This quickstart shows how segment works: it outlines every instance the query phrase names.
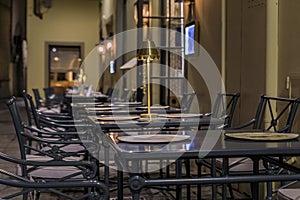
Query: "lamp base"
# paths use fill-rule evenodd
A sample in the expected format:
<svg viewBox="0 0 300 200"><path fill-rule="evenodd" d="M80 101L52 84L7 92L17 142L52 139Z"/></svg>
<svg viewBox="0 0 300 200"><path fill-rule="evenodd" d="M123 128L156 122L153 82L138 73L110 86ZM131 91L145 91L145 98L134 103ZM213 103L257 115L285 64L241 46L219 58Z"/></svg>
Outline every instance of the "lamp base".
<svg viewBox="0 0 300 200"><path fill-rule="evenodd" d="M158 117L158 114L152 113L148 114L150 113L142 113L144 114L139 114L141 115L139 116L147 121L151 121L153 119Z"/></svg>

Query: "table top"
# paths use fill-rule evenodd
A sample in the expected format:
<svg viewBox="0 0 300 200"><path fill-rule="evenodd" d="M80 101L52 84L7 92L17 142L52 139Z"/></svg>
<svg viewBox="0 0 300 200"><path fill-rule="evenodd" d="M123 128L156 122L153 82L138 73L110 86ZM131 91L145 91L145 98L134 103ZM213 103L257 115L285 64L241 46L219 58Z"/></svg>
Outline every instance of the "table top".
<svg viewBox="0 0 300 200"><path fill-rule="evenodd" d="M205 126L207 127L211 125L214 126L218 125L222 125L224 121L220 119L218 119L207 117L203 118L197 117L179 118L175 118L159 117L154 119L150 122L141 118L137 117L137 119L122 120L118 120L118 116L115 116L116 120L99 120L99 117L95 116L88 116L88 119L91 121L93 125L97 126L106 131L108 130L115 129L140 129L159 128L164 129L162 128L170 127L193 128L197 128ZM134 115L127 115L128 117L132 117Z"/></svg>
<svg viewBox="0 0 300 200"><path fill-rule="evenodd" d="M189 139L183 141L168 143L139 143L119 142L116 135L108 137L113 138L112 143L117 150L121 154L123 158L132 159L139 159L176 158L181 157L186 158L213 157L237 157L268 156L291 156L300 155L300 143L299 139L286 140L280 141L252 141L226 138L223 131L212 131L178 131L174 134L185 135L190 135Z"/></svg>

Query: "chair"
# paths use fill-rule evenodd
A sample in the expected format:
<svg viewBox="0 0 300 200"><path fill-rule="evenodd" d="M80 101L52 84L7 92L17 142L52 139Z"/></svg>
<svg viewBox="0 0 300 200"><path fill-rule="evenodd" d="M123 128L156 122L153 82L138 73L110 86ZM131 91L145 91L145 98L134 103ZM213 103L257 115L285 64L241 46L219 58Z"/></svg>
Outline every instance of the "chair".
<svg viewBox="0 0 300 200"><path fill-rule="evenodd" d="M59 113L61 112L60 107L47 105L46 100L46 99L41 98L40 94L38 89L34 88L32 90L34 94L36 106L36 108L39 112L48 113Z"/></svg>
<svg viewBox="0 0 300 200"><path fill-rule="evenodd" d="M43 88L45 95L45 103L47 108L48 106L48 108L61 106L63 102L63 97L59 95L55 94L55 92L53 88L51 87L46 87L48 88Z"/></svg>
<svg viewBox="0 0 300 200"><path fill-rule="evenodd" d="M224 124L223 128L229 128L232 126L232 122L233 118L240 95L240 93L219 93L214 104L213 111L210 113L206 113L205 116L210 116L214 118L220 118L224 120Z"/></svg>
<svg viewBox="0 0 300 200"><path fill-rule="evenodd" d="M131 92L129 89L125 88L122 93L121 97L120 98L121 101L128 101L131 99L127 97L131 96L130 95L130 91Z"/></svg>
<svg viewBox="0 0 300 200"><path fill-rule="evenodd" d="M264 131L269 131L281 133L288 133L292 131L293 124L298 107L299 103L299 99L291 98L272 97L264 95L262 95L259 103L257 109L255 117L251 120L243 124L236 126L227 128L227 131L232 131L233 132L237 130L240 132L243 131L247 132ZM229 165L228 169L230 174L252 173L253 167L253 161L249 158L230 158L228 161ZM265 173L270 165L263 161L259 161L259 169L260 173ZM222 168L223 164L223 160L217 158L216 163L217 170L219 173L224 175L224 172ZM200 161L200 166L203 165L211 168L211 161L204 159Z"/></svg>
<svg viewBox="0 0 300 200"><path fill-rule="evenodd" d="M90 181L73 181L63 182L57 181L45 182L40 182L35 180L20 176L16 174L6 170L0 169L1 178L0 179L0 185L4 185L9 187L20 188L10 191L12 192L7 192L0 194L0 199L14 199L23 196L23 199L29 199L33 198L34 193L42 194L43 193L56 193L58 196L70 199L78 200L81 199L108 199L108 194L109 192L107 186L101 182L96 180ZM0 159L9 162L13 164L26 165L37 166L40 164L46 164L41 162L29 161L15 158L1 152L0 153ZM57 193L58 190L67 189L80 189L83 188L93 188L93 192L90 192L90 190L83 191L82 196L77 193L73 195L64 193L63 192Z"/></svg>
<svg viewBox="0 0 300 200"><path fill-rule="evenodd" d="M86 160L82 160L82 154L78 154L77 152L67 152L63 150L64 147L73 144L78 145L82 145L86 144L95 146L94 150L97 151L99 150L97 143L89 140L83 141L79 139L75 140L74 137L77 133L71 132L50 132L52 133L38 130L24 124L20 115L19 110L16 104L16 100L13 96L7 103L10 113L12 117L18 141L20 153L20 157L23 161L19 163L18 174L24 178L28 179L29 177L35 181L44 182L59 182L63 181L67 185L69 181L76 181L80 182L97 180L98 170L98 164L92 155ZM38 148L28 145L27 141L29 140L38 144L42 144L44 148ZM51 189L50 191L58 194L62 194L62 191ZM31 134L32 131L36 131L38 134ZM93 188L89 188L89 192L93 192ZM55 139L52 138L55 135L59 137ZM51 135L51 138L45 137L47 135ZM29 149L31 153L29 155L28 151ZM70 134L72 137L68 137ZM43 135L43 137L39 136Z"/></svg>
<svg viewBox="0 0 300 200"><path fill-rule="evenodd" d="M180 106L183 112L189 112L193 101L196 94L197 93L193 92L191 93L184 93L180 102Z"/></svg>
<svg viewBox="0 0 300 200"><path fill-rule="evenodd" d="M256 113L255 118L245 123L235 127L232 127L231 130L238 130L246 128L252 126L251 130L260 130L278 132L282 133L283 132L287 133L291 132L293 124L298 107L299 103L299 99L291 98L272 97L268 96L262 95Z"/></svg>
<svg viewBox="0 0 300 200"><path fill-rule="evenodd" d="M72 117L64 113L56 113L58 114L52 113L45 113L41 112L35 108L32 98L31 94L30 96L25 90L22 93L26 112L29 126L34 126L40 129L47 127L48 131L51 126L52 130L61 131L65 131L63 130L74 128L74 123L76 123L76 121L74 121ZM72 124L71 128L70 126L69 126L65 128L61 127L59 128L55 127L51 124L52 125L46 126L51 122L53 122L53 119L55 123L55 120L60 120L61 123ZM41 123L42 125L43 123L44 127L42 127ZM43 119L45 120L40 120Z"/></svg>
<svg viewBox="0 0 300 200"><path fill-rule="evenodd" d="M47 139L58 140L66 137L67 136L63 133L67 130L69 131L71 130L76 131L74 127L73 128L74 122L74 120L69 118L65 119L67 118L63 115L60 119L59 115L57 119L61 120L65 123L72 123L72 128L67 128L51 126L42 126L46 124L44 123L40 123L39 117L34 106L33 101L31 95L27 94L24 90L23 95L25 108L27 116L28 126L27 125L28 132L29 130L32 135L37 135L40 137L45 136ZM80 152L86 155L87 154L87 150L80 144L71 144L69 145L65 145L60 149L70 154L70 152L76 153L79 154L79 151ZM83 134L81 133L77 131L78 132L71 132L67 133L68 135L68 139L75 138L73 139L78 139L78 135ZM31 147L32 142L33 141L29 141L30 145ZM57 148L57 145L54 147ZM53 117L53 115L50 116ZM50 147L53 148L53 146Z"/></svg>
<svg viewBox="0 0 300 200"><path fill-rule="evenodd" d="M37 88L33 88L32 90L35 98L36 108L39 109L42 105L43 104L45 103L45 100L41 98L39 91Z"/></svg>

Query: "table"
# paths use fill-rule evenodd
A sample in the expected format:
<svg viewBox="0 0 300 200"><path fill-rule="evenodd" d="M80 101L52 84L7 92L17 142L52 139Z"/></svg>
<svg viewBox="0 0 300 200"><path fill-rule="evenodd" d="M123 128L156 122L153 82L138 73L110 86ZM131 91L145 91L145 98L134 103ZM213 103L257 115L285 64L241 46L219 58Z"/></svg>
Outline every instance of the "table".
<svg viewBox="0 0 300 200"><path fill-rule="evenodd" d="M247 141L231 139L225 139L224 132L208 131L201 131L193 132L184 131L185 136L190 134L192 139L174 143L162 149L162 144L140 143L128 143L120 142L112 137L105 137L118 156L117 164L120 163L120 169L125 168L129 175L129 185L134 199L139 199L139 194L143 187L156 186L202 184L223 184L226 188L226 184L233 183L249 182L253 183L286 180L300 180L300 174L276 175L263 175L258 173L258 159L265 159L279 165L282 163L276 161L273 157L288 156L300 156L300 143L298 139L286 141L269 142L255 141ZM232 157L248 157L255 161L253 165L253 174L238 176L232 176L227 173L226 176L215 177L181 178L180 175L176 178L162 179L148 179L142 176L138 169L139 163L143 160L173 159L177 160L184 159L198 159L201 158L222 158L226 160ZM258 187L254 187L252 199L258 199ZM122 198L122 191L120 188L118 200ZM118 180L121 182L119 187L122 186L122 180ZM212 145L207 145L210 141ZM156 150L161 148L161 151ZM180 173L180 168L177 172Z"/></svg>
<svg viewBox="0 0 300 200"><path fill-rule="evenodd" d="M96 105L93 107L85 106L85 109L88 115L122 115L126 114L135 115L140 115L146 113L147 113L147 109L144 109L141 104L122 104L122 102L121 102L117 104L110 104ZM156 108L151 109L151 112L157 114L163 114L180 113L183 111L179 108L175 108L167 106L161 106L161 109ZM107 108L107 110L104 109ZM111 110L108 109L111 108Z"/></svg>
<svg viewBox="0 0 300 200"><path fill-rule="evenodd" d="M123 129L128 130L132 130L136 129L143 130L151 128L173 128L171 127L178 128L190 129L193 128L200 129L204 127L208 127L211 126L210 128L212 129L218 126L220 126L225 122L221 119L207 117L201 118L167 118L163 117L154 119L151 122L140 120L140 117L136 120L111 121L103 121L97 120L97 116L88 116L88 119L96 126L100 128L105 132L115 131L118 130ZM133 115L128 115L128 117L132 116ZM117 115L116 118L118 117Z"/></svg>
<svg viewBox="0 0 300 200"><path fill-rule="evenodd" d="M65 94L64 99L64 103L66 104L68 112L71 113L72 113L72 104L81 103L86 103L107 102L109 97L106 95L100 94L102 95L85 96L78 95L72 94Z"/></svg>
<svg viewBox="0 0 300 200"><path fill-rule="evenodd" d="M215 127L223 124L223 119L214 119L209 117L203 118L195 117L197 118L157 118L153 122L135 120L113 121L98 121L96 116L88 116L89 121L93 124L94 132L99 134L102 138L104 133L108 133L112 131L123 132L142 131L151 130L155 129L155 131L160 131L166 129L174 128L187 129L189 130L193 128L197 130L202 127L208 127L215 128ZM104 159L105 167L104 171L105 175L105 183L108 184L109 170L108 164L109 162L109 144L105 141L103 142L104 150Z"/></svg>

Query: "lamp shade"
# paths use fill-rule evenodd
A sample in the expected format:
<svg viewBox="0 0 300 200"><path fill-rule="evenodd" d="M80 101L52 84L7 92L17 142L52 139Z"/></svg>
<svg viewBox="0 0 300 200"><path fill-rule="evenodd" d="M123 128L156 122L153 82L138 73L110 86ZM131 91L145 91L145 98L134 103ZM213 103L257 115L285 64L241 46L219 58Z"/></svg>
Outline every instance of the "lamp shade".
<svg viewBox="0 0 300 200"><path fill-rule="evenodd" d="M141 60L143 61L148 60L152 61L155 60L159 60L160 58L158 50L155 45L154 41L146 40L147 41L143 41L142 46L138 51L137 60Z"/></svg>

